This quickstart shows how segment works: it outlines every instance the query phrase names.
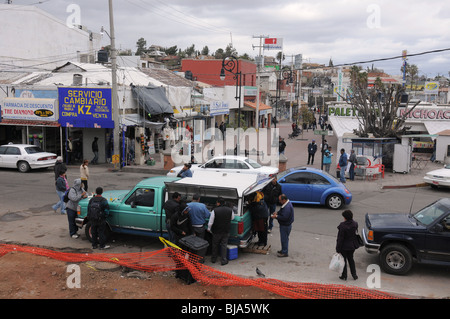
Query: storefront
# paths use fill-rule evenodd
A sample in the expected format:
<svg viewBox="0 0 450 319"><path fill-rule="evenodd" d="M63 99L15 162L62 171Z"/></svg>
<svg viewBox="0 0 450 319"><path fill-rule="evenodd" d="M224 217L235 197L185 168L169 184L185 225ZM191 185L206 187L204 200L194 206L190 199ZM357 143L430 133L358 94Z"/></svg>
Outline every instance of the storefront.
<svg viewBox="0 0 450 319"><path fill-rule="evenodd" d="M411 139L412 153L424 156L431 156L433 152L434 141L432 137L450 127L450 106L446 105L436 105L428 103L421 103L411 112L406 116L406 120L404 126L408 128L407 134L415 137ZM361 124L353 107L346 103L333 102L328 104L328 119L338 140L338 150L343 148L348 152L352 147L352 139L359 138L354 133L355 130L359 130ZM436 149L447 148L447 144L436 142ZM399 116L403 116L409 110L403 107L399 109ZM439 154L444 152L437 151Z"/></svg>
<svg viewBox="0 0 450 319"><path fill-rule="evenodd" d="M79 163L84 159L91 161L94 156L92 149L92 144L96 137L99 151L99 156L98 163L105 163L111 158L113 146L113 136L112 131L114 127L114 122L112 116L112 109L111 88L87 87L58 87L59 115L58 123L63 127L64 135L64 160L68 163ZM72 151L67 147L70 143L72 146Z"/></svg>
<svg viewBox="0 0 450 319"><path fill-rule="evenodd" d="M9 143L22 144L31 144L39 146L44 150L52 153L61 154L62 149L61 140L61 133L62 135L61 125L57 122L56 99L48 98L30 98L11 97L4 98L1 109L2 113L2 120L0 123L0 145Z"/></svg>

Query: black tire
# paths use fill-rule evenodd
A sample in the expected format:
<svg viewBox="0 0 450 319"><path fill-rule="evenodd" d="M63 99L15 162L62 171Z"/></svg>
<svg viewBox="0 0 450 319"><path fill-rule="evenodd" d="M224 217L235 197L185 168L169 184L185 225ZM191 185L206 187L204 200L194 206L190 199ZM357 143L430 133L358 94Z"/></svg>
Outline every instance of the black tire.
<svg viewBox="0 0 450 319"><path fill-rule="evenodd" d="M326 206L331 209L335 210L340 209L344 206L345 202L342 196L338 194L332 194L328 196L326 200Z"/></svg>
<svg viewBox="0 0 450 319"><path fill-rule="evenodd" d="M19 163L18 161L17 167L20 172L25 173L29 171L30 169L30 164L29 166L28 162L24 161L20 161Z"/></svg>
<svg viewBox="0 0 450 319"><path fill-rule="evenodd" d="M413 263L413 257L411 251L405 246L401 244L390 244L381 249L380 258L380 265L383 270L387 273L398 275L405 275L411 270Z"/></svg>

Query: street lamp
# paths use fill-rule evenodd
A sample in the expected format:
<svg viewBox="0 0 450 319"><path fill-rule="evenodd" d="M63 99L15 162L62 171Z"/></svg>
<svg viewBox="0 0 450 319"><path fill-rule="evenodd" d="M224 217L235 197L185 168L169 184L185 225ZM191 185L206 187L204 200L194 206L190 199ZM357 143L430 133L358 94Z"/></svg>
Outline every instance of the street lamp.
<svg viewBox="0 0 450 319"><path fill-rule="evenodd" d="M238 128L240 128L241 102L241 89L242 83L241 81L242 75L239 69L239 62L237 58L233 56L228 56L230 57L225 57L222 62L222 68L220 74L220 78L222 81L225 80L225 71L229 72L233 75L233 79L237 80L236 81L236 94L235 99L238 100Z"/></svg>
<svg viewBox="0 0 450 319"><path fill-rule="evenodd" d="M234 75L233 77L236 81L236 94L235 99L238 100L238 129L237 152L240 152L239 145L239 133L241 117L241 96L242 78L242 74L239 68L239 61L235 56L230 56L224 58L222 62L222 68L220 72L220 79L224 82L226 71Z"/></svg>

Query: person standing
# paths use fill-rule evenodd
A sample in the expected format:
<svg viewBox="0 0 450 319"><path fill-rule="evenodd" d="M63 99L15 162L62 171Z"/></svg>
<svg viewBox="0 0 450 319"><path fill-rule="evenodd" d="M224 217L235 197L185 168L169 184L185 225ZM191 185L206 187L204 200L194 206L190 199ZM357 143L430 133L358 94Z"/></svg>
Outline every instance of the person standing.
<svg viewBox="0 0 450 319"><path fill-rule="evenodd" d="M106 219L109 214L109 205L106 199L102 195L103 191L103 187L97 187L95 196L91 198L88 204L88 214L87 216L91 224L92 242L92 248L94 249L98 248L98 244L100 249L106 249L110 247L109 245L106 245L106 235L105 233L107 225L106 223Z"/></svg>
<svg viewBox="0 0 450 319"><path fill-rule="evenodd" d="M262 246L267 246L267 228L268 230L267 220L269 216L268 211L267 205L263 199L265 195L261 192L257 191L253 200L249 206L249 210L251 214L252 220L252 227L253 231L257 233L258 239L257 245Z"/></svg>
<svg viewBox="0 0 450 319"><path fill-rule="evenodd" d="M88 189L89 169L88 167L89 161L85 159L80 167L80 173L81 181L83 185L83 188L87 193Z"/></svg>
<svg viewBox="0 0 450 319"><path fill-rule="evenodd" d="M342 148L340 152L341 154L339 159L340 173L340 180L343 184L344 183L346 182L345 175L348 163L347 155L344 148Z"/></svg>
<svg viewBox="0 0 450 319"><path fill-rule="evenodd" d="M94 141L93 141L91 146L92 148L92 152L94 153L94 157L91 162L91 163L95 165L98 164L98 154L99 150L98 145L98 137L94 137Z"/></svg>
<svg viewBox="0 0 450 319"><path fill-rule="evenodd" d="M57 204L53 205L52 208L56 214L58 209L59 207L60 209L60 213L62 214L66 214L66 209L64 201L64 197L65 193L69 188L69 186L66 177L66 172L64 171L60 171L60 174L58 178L55 183L56 188L56 192L58 196L59 200Z"/></svg>
<svg viewBox="0 0 450 319"><path fill-rule="evenodd" d="M67 162L68 164L72 164L73 160L73 148L72 137L70 137L67 139L66 146L66 152Z"/></svg>
<svg viewBox="0 0 450 319"><path fill-rule="evenodd" d="M281 185L277 182L277 177L275 176L269 184L265 186L263 190L264 196L264 200L268 206L269 212L268 229L268 233L270 233L273 227L273 218L270 216L275 212L278 201L278 198L282 191L281 189Z"/></svg>
<svg viewBox="0 0 450 319"><path fill-rule="evenodd" d="M179 211L181 203L181 194L177 192L173 192L171 199L168 200L164 203L163 208L165 212L165 216L166 228L168 232L169 237L169 241L173 241L172 242L176 239L173 232L171 228L171 220L172 216L176 214Z"/></svg>
<svg viewBox="0 0 450 319"><path fill-rule="evenodd" d="M193 233L203 239L205 234L205 228L206 220L210 217L210 213L205 204L200 202L200 197L198 194L194 194L191 202L187 204L190 208L189 215L190 216L193 229Z"/></svg>
<svg viewBox="0 0 450 319"><path fill-rule="evenodd" d="M65 162L64 164L61 156L58 156L55 163L54 169L55 177L55 182L61 174L61 172L67 172L67 168Z"/></svg>
<svg viewBox="0 0 450 319"><path fill-rule="evenodd" d="M226 206L224 198L218 197L216 204L217 205L211 213L208 224L208 231L212 233L212 253L211 262L215 263L220 252L221 261L221 265L225 265L228 264L227 253L227 247L231 223L234 218L234 213L231 207Z"/></svg>
<svg viewBox="0 0 450 319"><path fill-rule="evenodd" d="M272 214L272 218L277 219L279 224L281 245L281 250L277 252L277 257L288 257L289 240L289 236L292 228L292 224L294 221L294 211L293 206L285 194L281 194L279 197L279 202L281 203L281 207L279 211Z"/></svg>
<svg viewBox="0 0 450 319"><path fill-rule="evenodd" d="M279 154L284 154L286 146L286 144L283 138L280 135L279 140Z"/></svg>
<svg viewBox="0 0 450 319"><path fill-rule="evenodd" d="M350 163L349 174L349 179L352 181L354 181L354 171L356 164L357 160L356 155L354 150L352 149L348 160L351 164Z"/></svg>
<svg viewBox="0 0 450 319"><path fill-rule="evenodd" d="M338 232L336 244L336 252L341 254L344 257L345 263L342 274L339 278L343 280L347 280L347 262L350 268L350 272L354 280L358 279L356 272L354 257L354 253L355 249L359 247L356 236L358 229L358 223L353 220L353 213L349 210L345 210L342 214L344 221L339 224L338 228Z"/></svg>
<svg viewBox="0 0 450 319"><path fill-rule="evenodd" d="M331 153L331 151L332 147L329 146L324 152L323 161L324 167L326 172L329 173L330 169L330 167L332 160L333 153Z"/></svg>
<svg viewBox="0 0 450 319"><path fill-rule="evenodd" d="M314 158L315 154L317 151L317 143L316 145L314 138L308 145L308 161L307 165L313 165L314 163Z"/></svg>
<svg viewBox="0 0 450 319"><path fill-rule="evenodd" d="M75 239L79 237L78 233L77 235L78 228L75 222L77 215L77 208L78 202L82 199L87 197L86 193L82 187L81 179L75 179L73 185L70 189L68 195L69 201L67 202L66 209L68 219L70 236Z"/></svg>

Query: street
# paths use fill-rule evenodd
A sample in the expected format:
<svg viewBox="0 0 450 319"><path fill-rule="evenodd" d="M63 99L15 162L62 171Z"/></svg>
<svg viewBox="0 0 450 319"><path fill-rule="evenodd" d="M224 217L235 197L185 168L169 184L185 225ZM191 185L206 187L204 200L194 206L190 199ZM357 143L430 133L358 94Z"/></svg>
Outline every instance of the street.
<svg viewBox="0 0 450 319"><path fill-rule="evenodd" d="M341 210L335 211L323 207L295 205L295 221L291 235L289 257L285 258L278 258L275 253L281 248L277 223L269 237L270 253L265 255L239 252L238 259L230 261L226 266L211 264L208 256L205 263L222 271L242 276L256 277L256 266L269 278L297 282L313 282L325 284L339 284L352 285L364 288L371 288L368 280L373 271L367 271L369 265L378 264L378 256L366 253L363 247L356 251L355 258L359 280L340 281L336 272L329 271L328 266L334 252L338 225L342 221ZM80 239L69 238L67 219L65 215L55 214L51 207L57 201L52 170L35 171L25 174L13 170L1 169L0 175L3 182L0 186L0 243L16 243L68 251L80 251L93 252L82 230ZM417 210L439 198L448 196L448 190L440 189L436 190L426 187L399 189L380 189L370 184L366 187L361 187L364 183L348 183L346 185L353 194L353 201L347 208L352 210L361 230L364 225L364 214L369 213L382 212L405 213ZM407 276L395 276L381 273L379 290L414 298L449 298L450 274L448 267L415 265ZM118 189L130 189L139 181L152 175L129 172L111 172L107 165L90 166L89 192L101 185L105 190ZM148 238L125 235L115 235L109 252L125 253L163 249L162 243L156 238ZM71 166L68 171L69 182L78 177L79 167Z"/></svg>

